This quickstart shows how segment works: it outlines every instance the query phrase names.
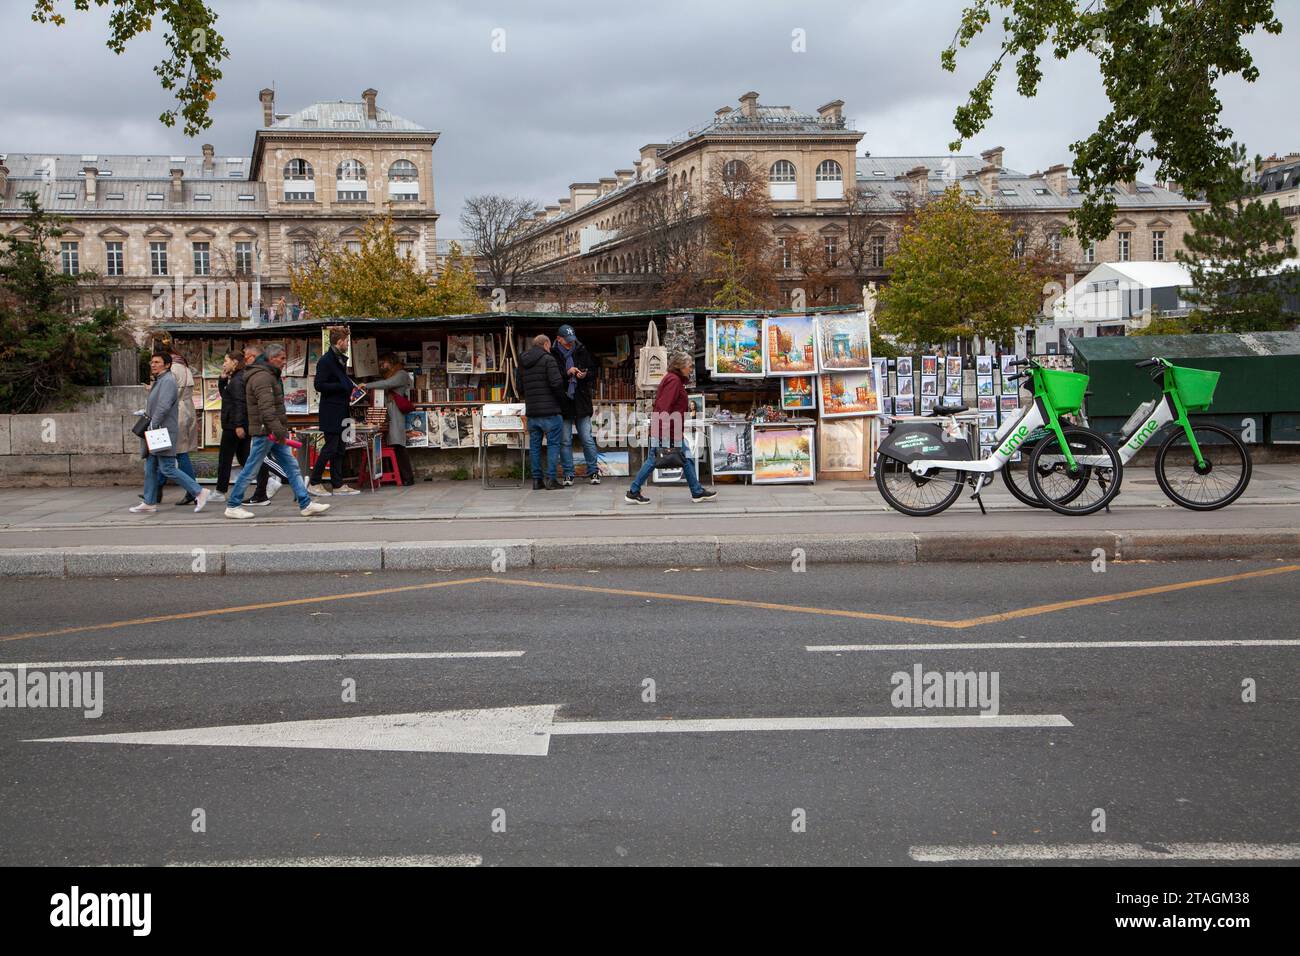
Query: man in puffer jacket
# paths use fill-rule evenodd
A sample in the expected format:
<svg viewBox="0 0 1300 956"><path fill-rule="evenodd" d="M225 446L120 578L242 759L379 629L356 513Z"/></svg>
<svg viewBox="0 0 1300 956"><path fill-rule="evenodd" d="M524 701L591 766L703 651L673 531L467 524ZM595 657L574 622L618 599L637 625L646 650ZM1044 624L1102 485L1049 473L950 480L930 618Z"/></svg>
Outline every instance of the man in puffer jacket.
<svg viewBox="0 0 1300 956"><path fill-rule="evenodd" d="M531 464L534 490L554 490L560 487L550 476L554 475L559 464L563 428L562 405L564 394L564 379L555 358L551 355L551 341L546 335L538 335L532 341L532 346L519 357L519 389L524 395L528 421ZM543 473L541 462L541 447L544 438L547 446L547 467Z"/></svg>

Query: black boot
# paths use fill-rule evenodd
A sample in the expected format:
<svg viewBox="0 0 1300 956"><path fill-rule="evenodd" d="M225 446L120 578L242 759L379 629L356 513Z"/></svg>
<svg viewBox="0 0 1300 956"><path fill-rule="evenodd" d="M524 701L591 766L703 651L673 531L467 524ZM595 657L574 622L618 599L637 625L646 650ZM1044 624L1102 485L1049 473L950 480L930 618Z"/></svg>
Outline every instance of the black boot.
<svg viewBox="0 0 1300 956"><path fill-rule="evenodd" d="M545 483L544 490L558 490L562 487L554 480L548 478Z"/></svg>
<svg viewBox="0 0 1300 956"><path fill-rule="evenodd" d="M546 486L542 479L533 479L533 490L546 490Z"/></svg>

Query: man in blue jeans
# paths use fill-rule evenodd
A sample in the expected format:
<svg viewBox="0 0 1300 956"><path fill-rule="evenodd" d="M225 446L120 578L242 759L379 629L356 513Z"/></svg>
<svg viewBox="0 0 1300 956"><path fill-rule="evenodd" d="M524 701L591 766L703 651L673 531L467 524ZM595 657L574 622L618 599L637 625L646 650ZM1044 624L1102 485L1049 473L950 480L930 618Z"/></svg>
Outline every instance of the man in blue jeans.
<svg viewBox="0 0 1300 956"><path fill-rule="evenodd" d="M562 399L564 395L564 380L556 360L551 353L551 341L546 335L537 335L532 342L532 346L519 357L519 389L524 396L528 421L531 464L534 490L555 490L561 486L552 479L560 462L562 443L572 440L564 432L564 420L562 416ZM541 460L541 448L544 437L547 445L547 465L543 472Z"/></svg>
<svg viewBox="0 0 1300 956"><path fill-rule="evenodd" d="M287 476L302 516L309 517L328 511L330 504L313 502L299 471L297 462L286 442L290 433L285 405L281 371L287 362L287 355L283 344L270 344L245 373L246 401L251 442L249 455L230 491L224 516L234 519L252 519L255 513L241 507L245 487L257 474L265 458L269 455Z"/></svg>
<svg viewBox="0 0 1300 956"><path fill-rule="evenodd" d="M588 350L578 339L572 325L565 324L559 328L552 352L565 382L565 390L561 403L564 422L563 439L560 444L563 485L567 487L573 484L575 473L571 433L575 428L582 443L588 480L593 485L600 485L597 448L592 432L592 419L593 411L592 388L595 378L595 365Z"/></svg>

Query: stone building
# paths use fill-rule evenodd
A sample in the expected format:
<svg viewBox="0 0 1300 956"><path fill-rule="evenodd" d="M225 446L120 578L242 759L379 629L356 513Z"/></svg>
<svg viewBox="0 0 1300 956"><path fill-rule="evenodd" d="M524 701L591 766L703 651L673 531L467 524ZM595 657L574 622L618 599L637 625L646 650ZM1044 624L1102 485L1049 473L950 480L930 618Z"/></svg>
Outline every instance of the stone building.
<svg viewBox="0 0 1300 956"><path fill-rule="evenodd" d="M255 129L249 155L219 156L206 144L199 155L125 155L0 152L0 235L21 231L22 193L35 192L44 208L69 220L56 252L64 271L96 273L75 306L85 310L112 303L129 313L137 330L155 321L243 319L259 301L263 310L294 301L288 285L291 263L310 257L322 242L357 242L365 219L381 212L392 216L401 247L425 268L435 271L437 250L432 155L439 133L380 108L374 88L363 92L359 101L319 102L293 113L276 113L274 90L260 91L261 125Z"/></svg>
<svg viewBox="0 0 1300 956"><path fill-rule="evenodd" d="M863 136L843 114L843 101L834 100L809 113L787 106L761 105L754 91L739 97L739 108L721 107L712 118L669 141L644 144L633 164L597 181L571 183L568 195L541 211L525 240L535 245L535 266L522 287L511 291L511 301L553 302L559 287L580 280L609 309L653 306L655 273L642 226L647 197L683 195L698 209L709 180L742 163L767 184L772 212L779 284L786 293L808 283L787 250L814 248L822 259L819 280L835 279L826 289L805 289L808 304L834 304L844 293L854 297L862 282L888 279L884 260L895 249L904 216L953 185L1014 222L1023 246L1045 249L1062 281L1103 261L1172 260L1189 228L1187 213L1204 205L1158 185L1134 182L1114 188L1117 212L1111 236L1086 248L1064 234L1070 212L1082 203L1077 181L1063 164L1027 174L1004 166L1002 147L971 155L893 156L857 155Z"/></svg>
<svg viewBox="0 0 1300 956"><path fill-rule="evenodd" d="M1275 154L1261 161L1255 178L1260 191L1255 200L1266 203L1276 201L1292 228L1293 241L1300 243L1300 153L1292 152L1282 158Z"/></svg>

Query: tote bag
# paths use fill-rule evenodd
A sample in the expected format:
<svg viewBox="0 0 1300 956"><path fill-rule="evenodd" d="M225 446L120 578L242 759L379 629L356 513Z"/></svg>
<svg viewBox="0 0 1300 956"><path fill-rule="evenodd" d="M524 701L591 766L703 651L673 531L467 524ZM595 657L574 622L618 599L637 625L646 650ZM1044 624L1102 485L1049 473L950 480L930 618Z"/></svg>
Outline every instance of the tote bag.
<svg viewBox="0 0 1300 956"><path fill-rule="evenodd" d="M652 319L648 326L646 345L639 351L637 382L640 389L648 391L656 390L667 369L667 349L660 342L656 326Z"/></svg>

